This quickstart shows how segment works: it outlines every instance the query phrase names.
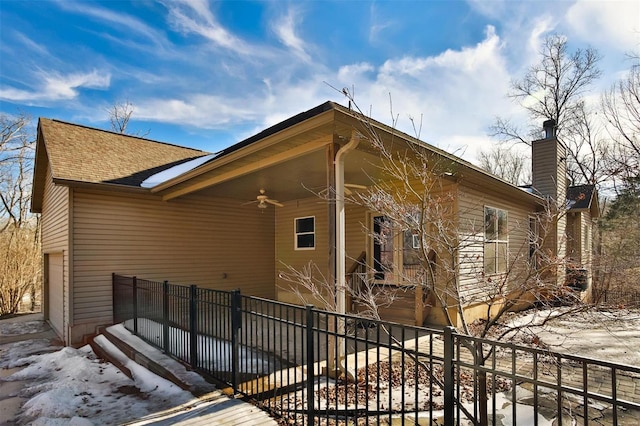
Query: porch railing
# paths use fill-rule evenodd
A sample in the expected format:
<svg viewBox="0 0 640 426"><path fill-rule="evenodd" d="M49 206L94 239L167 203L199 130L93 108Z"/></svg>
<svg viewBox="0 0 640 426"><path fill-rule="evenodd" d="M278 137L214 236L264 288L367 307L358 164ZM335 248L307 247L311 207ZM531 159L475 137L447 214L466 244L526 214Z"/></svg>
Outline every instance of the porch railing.
<svg viewBox="0 0 640 426"><path fill-rule="evenodd" d="M232 386L235 392L258 401L262 407L295 424L497 424L499 418L510 419L511 425L545 424L554 419L556 424L596 424L594 418L608 418L613 425L640 418L640 368L460 335L451 328L438 330L364 319L350 315L339 315L308 306L303 307L242 295L237 291L227 292L119 276L113 274L114 322L123 322L130 331L202 373ZM330 361L339 356L338 338L346 344L345 370L333 371ZM340 321L346 324L344 334L336 334Z"/></svg>

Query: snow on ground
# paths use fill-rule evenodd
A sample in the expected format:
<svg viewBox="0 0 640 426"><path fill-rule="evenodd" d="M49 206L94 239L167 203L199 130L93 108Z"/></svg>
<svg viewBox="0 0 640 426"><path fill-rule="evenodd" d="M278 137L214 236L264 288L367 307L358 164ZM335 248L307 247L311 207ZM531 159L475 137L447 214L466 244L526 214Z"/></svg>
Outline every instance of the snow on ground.
<svg viewBox="0 0 640 426"><path fill-rule="evenodd" d="M634 366L640 366L640 309L623 309L607 310L603 309L566 314L569 307L543 311L530 310L523 313L514 315L506 325L511 326L526 326L523 332L537 337L542 345L552 351L565 353ZM556 318L548 320L549 315Z"/></svg>
<svg viewBox="0 0 640 426"><path fill-rule="evenodd" d="M50 425L66 425L117 424L133 420L192 400L192 395L141 367L135 367L134 380L130 379L114 366L99 360L88 346L77 349L52 347L48 339L34 339L0 345L0 368L24 367L2 380L22 381L26 384L20 395L27 399L17 420L19 424ZM588 313L575 313L557 318L542 326L542 312L529 311L511 317L512 324L532 323L528 332L537 336L544 345L556 351L592 357L636 366L640 365L640 310L601 310ZM35 322L19 324L1 323L0 329L3 335L41 331L40 326ZM120 332L127 331L121 326L115 326Z"/></svg>
<svg viewBox="0 0 640 426"><path fill-rule="evenodd" d="M0 335L8 336L12 335L31 334L36 333L43 332L49 329L49 326L43 321L26 321L24 322L0 322Z"/></svg>
<svg viewBox="0 0 640 426"><path fill-rule="evenodd" d="M209 371L231 372L232 349L231 342L203 335L198 335L197 340L199 359L200 365L205 366ZM274 371L281 368L280 362L268 354L254 350L241 344L239 350L240 361L239 366L241 372L255 374ZM174 327L169 327L169 351L177 357L188 360L190 356L190 332ZM138 332L144 335L158 347L163 347L163 324L144 318L138 318ZM122 325L116 325L109 329L126 343L128 336L134 336ZM128 320L124 323L129 329L133 329L133 320Z"/></svg>
<svg viewBox="0 0 640 426"><path fill-rule="evenodd" d="M43 349L43 344L36 339L3 345L0 366L5 368L24 367L4 379L10 381L22 381L25 385L19 395L27 399L16 421L20 424L45 425L65 425L69 424L86 425L121 424L170 407L185 403L193 399L192 395L166 380L139 366L134 373L135 380L130 379L113 365L97 358L88 345L78 349L67 347L51 353L32 355L34 348Z"/></svg>

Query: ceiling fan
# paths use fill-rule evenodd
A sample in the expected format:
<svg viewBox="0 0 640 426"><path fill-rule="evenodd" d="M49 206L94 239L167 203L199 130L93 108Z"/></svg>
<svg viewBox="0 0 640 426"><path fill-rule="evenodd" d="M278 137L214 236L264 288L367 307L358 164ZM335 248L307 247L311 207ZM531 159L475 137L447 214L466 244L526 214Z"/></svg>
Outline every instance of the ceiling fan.
<svg viewBox="0 0 640 426"><path fill-rule="evenodd" d="M247 204L254 203L258 202L258 208L263 209L267 208L269 206L266 204L272 204L272 205L280 207L284 207L285 206L278 201L273 199L269 198L266 194L264 189L260 189L259 193L256 198L256 201L252 201L248 203L244 203Z"/></svg>

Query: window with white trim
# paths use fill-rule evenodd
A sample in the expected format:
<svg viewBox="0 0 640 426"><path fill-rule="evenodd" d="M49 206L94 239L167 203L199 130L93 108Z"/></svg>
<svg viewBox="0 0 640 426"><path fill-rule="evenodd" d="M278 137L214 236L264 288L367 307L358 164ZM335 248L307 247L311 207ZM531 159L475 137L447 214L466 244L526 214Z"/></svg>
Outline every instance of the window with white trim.
<svg viewBox="0 0 640 426"><path fill-rule="evenodd" d="M506 210L485 206L484 211L484 223L485 227L484 240L484 265L485 275L507 272L508 258L508 215Z"/></svg>
<svg viewBox="0 0 640 426"><path fill-rule="evenodd" d="M294 218L295 246L296 250L315 250L315 216L310 216L308 217Z"/></svg>

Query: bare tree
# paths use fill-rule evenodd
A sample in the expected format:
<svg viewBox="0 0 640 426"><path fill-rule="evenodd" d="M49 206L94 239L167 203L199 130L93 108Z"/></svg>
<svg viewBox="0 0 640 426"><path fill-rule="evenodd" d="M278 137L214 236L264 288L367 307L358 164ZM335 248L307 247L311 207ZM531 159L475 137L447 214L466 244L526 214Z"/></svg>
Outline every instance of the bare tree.
<svg viewBox="0 0 640 426"><path fill-rule="evenodd" d="M4 255L0 260L0 315L18 312L23 296L28 293L31 295L32 309L35 302L35 294L40 290L40 263L39 227L38 218L30 216L29 210L30 206L35 139L30 118L23 114L12 117L5 115L0 116L0 129L1 133L0 148L0 246Z"/></svg>
<svg viewBox="0 0 640 426"><path fill-rule="evenodd" d="M576 294L568 290L558 272L566 260L548 248L558 220L565 214L564 200L557 206L553 200L537 214L537 229L530 229L530 223L511 222L509 232L521 235L522 246L513 244L500 260L502 264L499 271L488 270L482 254L486 238L480 237L488 232L486 214L483 203L462 205L457 201L465 195L459 183L462 177L455 159L435 152L418 143L398 143L395 134L382 136L372 121L359 110L347 92L350 103L357 112L361 128L357 129L376 153L380 179L372 179L366 189L348 195L348 201L377 214L380 219L376 226L367 230L370 239L381 246L390 241L411 241L402 247L402 258L399 262L392 256L363 263L364 270L357 285L350 284L346 289L358 304L365 307L358 312L379 320L382 308L391 304L402 291L413 289L429 295L424 301L450 325L455 325L463 334L500 339L526 324L493 333L507 312L527 307L578 301ZM312 266L300 272L288 271L288 281L301 286L314 294L316 299L329 301L324 308L333 309L332 302L339 290L320 275L312 273ZM484 306L486 320L479 325L471 323L468 306ZM468 350L474 355L477 365L483 365L492 354L469 342ZM488 393L486 374L479 372L480 392ZM398 290L385 291L381 281L392 281L398 284ZM484 407L482 424L487 424L487 413Z"/></svg>
<svg viewBox="0 0 640 426"><path fill-rule="evenodd" d="M516 185L523 185L531 183L531 173L530 162L527 155L516 151L516 147L505 143L501 143L494 145L486 150L482 150L479 154L479 165L487 171L507 181Z"/></svg>
<svg viewBox="0 0 640 426"><path fill-rule="evenodd" d="M615 142L610 163L612 169L611 174L619 175L624 178L632 178L637 176L640 169L640 64L636 63L631 68L626 77L617 82L602 98L602 108L605 116L611 126L610 135Z"/></svg>
<svg viewBox="0 0 640 426"><path fill-rule="evenodd" d="M601 55L592 48L569 51L566 37L555 34L546 37L540 51L540 61L529 68L522 79L513 81L509 97L518 103L529 114L529 127L524 129L517 126L510 119L498 117L490 129L490 134L504 142L530 144L532 140L539 139L539 124L543 121L553 119L557 124L557 136L567 149L567 166L570 179L575 183L598 183L609 176L599 157L607 151L608 147L593 119L593 113L585 103L584 97L601 74L598 64ZM487 165L491 169L497 167L495 158L489 153L484 156L491 162Z"/></svg>
<svg viewBox="0 0 640 426"><path fill-rule="evenodd" d="M0 144L0 217L4 222L0 227L1 231L11 224L19 228L26 220L29 213L31 190L31 178L35 145L35 139L30 125L31 119L23 113L14 117L0 115L0 129L1 133Z"/></svg>
<svg viewBox="0 0 640 426"><path fill-rule="evenodd" d="M125 102L116 103L107 110L111 126L111 130L118 133L142 137L146 137L150 132L149 130L143 133L139 131L131 131L128 127L135 110L135 105L128 100L124 101Z"/></svg>

